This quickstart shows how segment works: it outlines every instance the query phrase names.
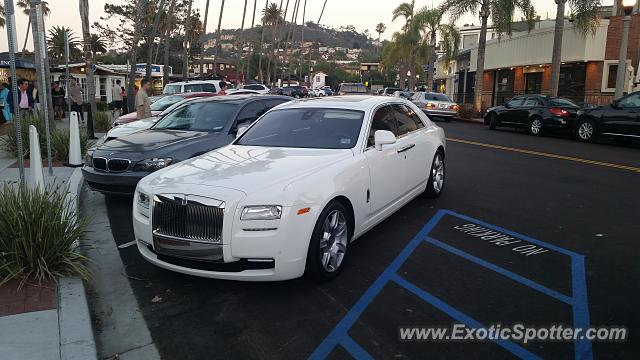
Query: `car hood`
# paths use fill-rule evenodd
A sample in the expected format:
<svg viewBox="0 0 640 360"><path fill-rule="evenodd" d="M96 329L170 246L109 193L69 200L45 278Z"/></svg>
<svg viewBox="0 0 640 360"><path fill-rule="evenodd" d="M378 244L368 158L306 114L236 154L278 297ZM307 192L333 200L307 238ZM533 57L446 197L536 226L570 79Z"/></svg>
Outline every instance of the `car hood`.
<svg viewBox="0 0 640 360"><path fill-rule="evenodd" d="M275 185L284 187L295 180L311 174L347 158L353 157L353 152L349 149L318 149L296 148L276 148L230 145L195 158L187 160L152 174L144 179L144 183L154 186L170 187L174 185L189 184L205 186L230 188L249 194L255 193Z"/></svg>
<svg viewBox="0 0 640 360"><path fill-rule="evenodd" d="M103 151L115 154L130 153L142 153L160 150L171 147L180 147L195 144L199 139L208 138L212 136L216 136L220 133L214 133L198 131L194 131L149 129L140 131L106 142L95 151L99 152Z"/></svg>
<svg viewBox="0 0 640 360"><path fill-rule="evenodd" d="M121 116L117 118L116 122L119 123L128 123L133 122L137 120L137 113L135 112L131 112L129 113ZM162 112L160 111L151 111L152 115L152 116L156 116L160 114Z"/></svg>
<svg viewBox="0 0 640 360"><path fill-rule="evenodd" d="M116 138L132 134L133 133L151 128L159 119L159 117L156 116L136 121L118 126L109 130L106 136L107 139Z"/></svg>

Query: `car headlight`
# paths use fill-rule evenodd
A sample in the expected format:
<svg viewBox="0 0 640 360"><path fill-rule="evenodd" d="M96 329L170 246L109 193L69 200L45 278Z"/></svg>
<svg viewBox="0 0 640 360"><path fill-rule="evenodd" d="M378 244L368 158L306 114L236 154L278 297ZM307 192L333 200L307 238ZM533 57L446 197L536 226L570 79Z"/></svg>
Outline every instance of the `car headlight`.
<svg viewBox="0 0 640 360"><path fill-rule="evenodd" d="M136 202L138 209L139 213L146 217L149 217L149 212L150 200L149 195L139 191L137 191L136 198Z"/></svg>
<svg viewBox="0 0 640 360"><path fill-rule="evenodd" d="M88 166L92 166L92 152L87 152L84 158L84 165Z"/></svg>
<svg viewBox="0 0 640 360"><path fill-rule="evenodd" d="M282 210L282 206L278 205L261 205L257 206L246 206L242 211L241 216L241 220L275 220L281 218Z"/></svg>
<svg viewBox="0 0 640 360"><path fill-rule="evenodd" d="M134 167L132 171L148 172L152 172L161 169L170 165L172 161L172 158L153 158L151 159L147 159L137 162Z"/></svg>

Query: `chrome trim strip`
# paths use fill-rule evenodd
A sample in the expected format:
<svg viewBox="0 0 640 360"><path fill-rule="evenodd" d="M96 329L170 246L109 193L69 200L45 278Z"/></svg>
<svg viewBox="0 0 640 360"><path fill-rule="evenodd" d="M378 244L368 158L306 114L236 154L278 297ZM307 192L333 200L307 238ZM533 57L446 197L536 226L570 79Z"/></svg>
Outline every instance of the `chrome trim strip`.
<svg viewBox="0 0 640 360"><path fill-rule="evenodd" d="M221 245L220 239L216 242L210 241L206 241L188 238L185 238L168 235L162 233L157 230L153 230L152 232L153 236L164 238L171 240L183 241L200 243L204 244L213 245Z"/></svg>
<svg viewBox="0 0 640 360"><path fill-rule="evenodd" d="M613 133L602 133L602 135L609 135L618 136L633 137L640 138L640 136L638 135L623 134Z"/></svg>

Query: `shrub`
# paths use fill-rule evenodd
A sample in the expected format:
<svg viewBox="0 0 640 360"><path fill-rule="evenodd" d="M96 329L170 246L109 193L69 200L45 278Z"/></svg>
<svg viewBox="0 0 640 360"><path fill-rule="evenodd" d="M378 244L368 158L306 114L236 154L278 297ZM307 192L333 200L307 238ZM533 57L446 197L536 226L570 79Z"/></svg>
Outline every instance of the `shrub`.
<svg viewBox="0 0 640 360"><path fill-rule="evenodd" d="M25 159L29 157L29 125L34 125L38 131L41 154L46 154L46 143L45 128L42 116L37 115L34 113L27 113L22 118L22 142ZM10 124L6 137L2 138L2 149L16 157L18 156L18 139L15 121Z"/></svg>
<svg viewBox="0 0 640 360"><path fill-rule="evenodd" d="M108 113L103 111L98 111L93 117L94 129L97 130L107 131L111 129L112 123L112 121Z"/></svg>
<svg viewBox="0 0 640 360"><path fill-rule="evenodd" d="M476 117L479 115L475 112L473 104L463 104L459 109L457 113L457 117L464 119L471 119Z"/></svg>
<svg viewBox="0 0 640 360"><path fill-rule="evenodd" d="M51 140L52 154L53 160L63 161L67 161L69 156L69 134L68 130L58 129L52 133ZM86 153L88 145L88 138L86 132L80 130L80 135L81 155L84 155Z"/></svg>
<svg viewBox="0 0 640 360"><path fill-rule="evenodd" d="M96 102L97 111L107 111L108 109L108 105L107 103L102 101L97 101L99 102Z"/></svg>
<svg viewBox="0 0 640 360"><path fill-rule="evenodd" d="M40 283L53 277L64 276L79 276L86 279L90 275L87 266L88 259L74 250L74 243L86 229L87 223L79 214L76 208L69 205L68 192L50 186L45 189L24 189L20 191L18 187L5 184L0 194L0 264L0 284L15 278L21 278L21 286L28 280Z"/></svg>

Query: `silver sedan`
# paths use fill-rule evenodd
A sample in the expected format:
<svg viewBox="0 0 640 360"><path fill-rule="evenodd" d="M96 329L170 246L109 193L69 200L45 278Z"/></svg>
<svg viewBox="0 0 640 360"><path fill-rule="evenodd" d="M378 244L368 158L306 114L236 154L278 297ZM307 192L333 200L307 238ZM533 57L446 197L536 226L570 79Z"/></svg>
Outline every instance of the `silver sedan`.
<svg viewBox="0 0 640 360"><path fill-rule="evenodd" d="M430 92L415 92L410 100L427 114L431 118L439 118L443 120L448 121L458 113L459 106L449 98L446 94Z"/></svg>

